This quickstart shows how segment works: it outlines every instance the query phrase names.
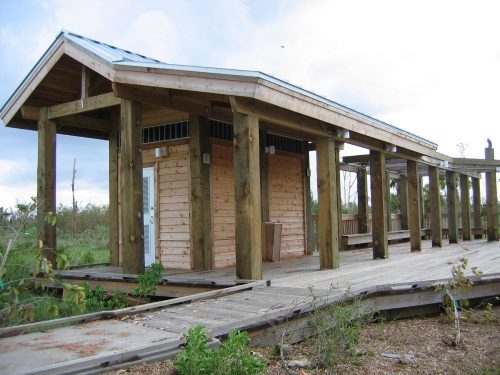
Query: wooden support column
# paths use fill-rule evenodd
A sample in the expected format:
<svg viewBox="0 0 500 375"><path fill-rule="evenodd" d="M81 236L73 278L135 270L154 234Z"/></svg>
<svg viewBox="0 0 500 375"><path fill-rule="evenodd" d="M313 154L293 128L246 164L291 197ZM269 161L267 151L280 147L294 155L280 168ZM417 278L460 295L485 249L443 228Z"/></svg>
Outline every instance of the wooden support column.
<svg viewBox="0 0 500 375"><path fill-rule="evenodd" d="M479 178L475 178L471 178L472 182L473 208L473 224L474 228L480 228L482 229L481 206L480 183ZM480 239L483 237L482 234L474 234L474 239Z"/></svg>
<svg viewBox="0 0 500 375"><path fill-rule="evenodd" d="M425 227L425 200L423 190L423 176L418 177L418 196L419 200L420 220L420 227L423 228Z"/></svg>
<svg viewBox="0 0 500 375"><path fill-rule="evenodd" d="M335 146L335 142L327 138L319 138L316 145L317 157L317 173L318 195L318 230L320 258L320 269L331 269L339 267L339 246L338 219L337 188Z"/></svg>
<svg viewBox="0 0 500 375"><path fill-rule="evenodd" d="M385 191L386 187L385 158L384 154L378 151L371 150L370 153L371 193L372 215L373 259L385 259L389 257L388 250L387 215L388 204Z"/></svg>
<svg viewBox="0 0 500 375"><path fill-rule="evenodd" d="M460 191L461 207L462 229L462 238L464 241L471 240L471 234L470 211L470 200L469 183L468 176L460 174Z"/></svg>
<svg viewBox="0 0 500 375"><path fill-rule="evenodd" d="M210 185L210 164L203 162L203 154L210 155L209 128L208 118L194 115L191 115L189 125L190 168L190 189L191 211L191 243L193 266L193 270L209 270L213 268L212 244L211 208Z"/></svg>
<svg viewBox="0 0 500 375"><path fill-rule="evenodd" d="M411 160L407 160L408 192L408 221L410 233L410 243L411 251L421 251L420 219L419 198L418 190L419 186L419 180L418 176L417 163Z"/></svg>
<svg viewBox="0 0 500 375"><path fill-rule="evenodd" d="M260 145L260 172L261 194L261 213L263 222L269 222L269 187L268 164L268 155L265 151L267 133L265 130L261 130L259 135Z"/></svg>
<svg viewBox="0 0 500 375"><path fill-rule="evenodd" d="M117 118L116 120L112 120L109 135L109 144L108 142L109 150L109 207L108 211L109 217L110 262L112 266L119 266L119 221L118 198L119 189L118 182L118 148L119 126L119 121Z"/></svg>
<svg viewBox="0 0 500 375"><path fill-rule="evenodd" d="M339 145L337 142L335 145L335 172L336 182L337 204L337 218L338 230L338 243L339 251L341 248L341 237L343 233L342 209L342 205L340 175L341 171L340 170L340 150Z"/></svg>
<svg viewBox="0 0 500 375"><path fill-rule="evenodd" d="M498 206L497 185L496 172L486 172L486 194L487 216L487 237L488 241L499 241L498 211ZM485 160L494 160L494 149L490 147L485 149Z"/></svg>
<svg viewBox="0 0 500 375"><path fill-rule="evenodd" d="M456 173L452 171L446 171L447 202L448 218L448 229L449 243L458 243L458 236L457 213L457 194L456 177Z"/></svg>
<svg viewBox="0 0 500 375"><path fill-rule="evenodd" d="M48 108L41 108L38 123L38 154L37 177L37 237L39 242L41 241L43 245L43 253L45 258L52 263L52 267L56 268L56 252L57 248L56 237L56 225L47 222L46 215L50 212L56 213L56 133L57 131L55 122L48 120Z"/></svg>
<svg viewBox="0 0 500 375"><path fill-rule="evenodd" d="M312 200L310 180L310 165L309 150L305 147L304 170L305 196L305 206L306 223L307 243L306 254L312 255L314 250L314 238L313 234L312 213Z"/></svg>
<svg viewBox="0 0 500 375"><path fill-rule="evenodd" d="M120 187L122 207L121 208L123 263L123 272L127 274L139 274L143 273L145 268L144 255L144 234L143 211L143 188L142 143L141 110L140 104L134 101L121 99L121 152L120 175Z"/></svg>
<svg viewBox="0 0 500 375"><path fill-rule="evenodd" d="M433 247L442 247L442 232L441 205L440 190L439 173L437 167L430 166L428 167L429 181L429 188L430 210L430 216L431 238Z"/></svg>
<svg viewBox="0 0 500 375"><path fill-rule="evenodd" d="M368 193L367 174L366 170L363 166L362 168L358 168L357 175L357 186L358 208L358 229L359 233L368 233Z"/></svg>
<svg viewBox="0 0 500 375"><path fill-rule="evenodd" d="M386 218L387 222L387 230L388 232L392 231L392 222L391 205L391 201L390 182L391 184L390 176L390 172L387 170L385 170L386 176L385 190L387 205L387 214Z"/></svg>
<svg viewBox="0 0 500 375"><path fill-rule="evenodd" d="M236 274L238 278L257 280L262 279L261 227L261 206L259 152L259 120L256 116L242 114L235 112L233 116L234 136L234 160L236 215L235 235L236 239Z"/></svg>
<svg viewBox="0 0 500 375"><path fill-rule="evenodd" d="M401 230L408 230L409 226L408 225L408 198L407 177L405 176L401 176L398 181L398 191L400 207L401 221Z"/></svg>

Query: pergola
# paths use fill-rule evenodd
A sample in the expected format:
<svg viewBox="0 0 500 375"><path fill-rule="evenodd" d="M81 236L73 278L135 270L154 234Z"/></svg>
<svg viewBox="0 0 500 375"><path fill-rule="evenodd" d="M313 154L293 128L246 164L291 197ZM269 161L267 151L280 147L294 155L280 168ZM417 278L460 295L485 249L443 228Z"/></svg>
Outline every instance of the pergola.
<svg viewBox="0 0 500 375"><path fill-rule="evenodd" d="M210 269L210 218L206 216L209 201L208 165L202 161L206 150L208 118L232 123L234 128L234 185L236 201L236 273L241 279L261 279L261 227L266 211L266 192L261 189L263 145L260 140L264 131L272 130L304 141L317 152L320 267L324 269L339 267L339 223L340 211L339 172L341 167L339 152L345 142L371 150L369 155L345 158L343 162L369 165L371 177L371 201L373 220L373 258L388 258L387 193L387 170L403 175L406 181L408 226L411 233L411 251L419 251L421 247L418 176L428 173L430 183L432 240L434 245L442 247L438 174L446 172L448 188L448 211L450 215L450 242L458 242L456 215L455 174L461 174L464 240L470 239L468 180L472 177L475 226L480 203L478 173L487 172L488 240L498 241L496 174L500 161L494 159L494 148L486 148L486 160L455 159L437 152L437 144L260 72L173 65L167 64L68 32L61 32L53 43L0 111L0 116L6 126L38 131L38 236L48 248L47 256L55 265L56 227L44 222L44 213L55 210L55 175L56 133L109 140L109 198L111 263L117 264L119 242L123 249L123 268L125 273L141 273L144 269L143 249L142 130L141 115L151 105L189 114L191 225L193 263L196 269ZM368 209L366 169L357 167L361 228L365 228ZM118 191L122 198L120 214L118 208Z"/></svg>

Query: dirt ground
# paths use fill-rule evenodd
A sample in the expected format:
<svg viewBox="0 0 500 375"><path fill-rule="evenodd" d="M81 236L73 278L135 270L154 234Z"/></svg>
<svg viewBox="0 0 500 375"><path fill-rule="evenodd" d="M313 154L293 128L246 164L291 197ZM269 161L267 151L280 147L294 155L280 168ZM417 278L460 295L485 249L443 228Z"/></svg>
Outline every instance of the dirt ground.
<svg viewBox="0 0 500 375"><path fill-rule="evenodd" d="M462 322L461 327L463 342L457 347L453 346L450 339L454 332L454 324L443 316L399 320L370 324L365 328L358 346L358 356L348 357L330 373L335 374L466 374L489 375L500 375L500 307L494 307L491 316L481 312L479 317ZM117 375L130 374L134 375L153 374L176 374L171 361L139 365L109 373ZM280 360L273 357L274 348L260 348L254 350L264 356L269 363L265 375L278 375L287 374ZM303 358L307 344L297 344L292 347L290 356L294 359ZM289 374L328 374L325 369L306 368L302 370L293 369ZM389 354L405 355L402 360L384 357L382 353Z"/></svg>

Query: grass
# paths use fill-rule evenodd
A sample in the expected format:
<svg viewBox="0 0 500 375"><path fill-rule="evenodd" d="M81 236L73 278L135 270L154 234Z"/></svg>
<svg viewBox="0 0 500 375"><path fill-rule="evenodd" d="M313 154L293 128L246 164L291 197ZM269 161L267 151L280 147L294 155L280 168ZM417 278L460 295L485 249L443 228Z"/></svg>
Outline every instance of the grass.
<svg viewBox="0 0 500 375"><path fill-rule="evenodd" d="M32 275L33 271L42 265L37 246L37 238L36 219L32 204L23 206L31 208L29 213L21 207L11 215L9 223L3 220L0 227L0 255L5 254L9 241L18 235L7 258L4 271L0 276L0 326L6 326L69 316L85 312L91 312L102 306L113 306L102 302L85 304L85 297L83 304L62 298L58 293L41 289ZM57 231L58 257L65 260L65 266L80 265L86 265L110 262L109 244L108 212L106 207L89 205L74 213L72 209L60 206L57 211ZM91 299L95 299L95 295L86 290L85 294ZM45 273L47 277L52 277L49 268ZM83 292L75 290L75 294Z"/></svg>

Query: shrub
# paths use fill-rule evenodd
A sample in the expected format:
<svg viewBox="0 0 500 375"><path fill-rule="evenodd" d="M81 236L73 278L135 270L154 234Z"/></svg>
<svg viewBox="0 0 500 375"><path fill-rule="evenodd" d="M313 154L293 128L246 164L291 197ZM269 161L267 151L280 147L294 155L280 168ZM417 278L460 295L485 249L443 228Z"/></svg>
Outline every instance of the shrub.
<svg viewBox="0 0 500 375"><path fill-rule="evenodd" d="M203 375L207 374L230 375L254 375L261 374L264 370L266 365L263 359L252 355L248 346L249 338L247 332L231 331L227 339L221 346L220 350L213 350L208 347L208 339L202 325L195 325L188 330L186 348L182 351L174 362L175 370L181 375Z"/></svg>
<svg viewBox="0 0 500 375"><path fill-rule="evenodd" d="M313 309L309 323L311 330L311 335L308 340L312 348L312 361L315 366L323 368L331 368L339 364L342 359L352 356L355 352L360 336L365 325L374 319L374 310L368 310L363 308L359 299L355 299L351 300L346 297L343 301L320 308L322 304L320 298L313 296Z"/></svg>

